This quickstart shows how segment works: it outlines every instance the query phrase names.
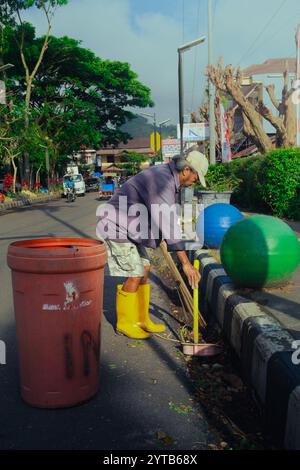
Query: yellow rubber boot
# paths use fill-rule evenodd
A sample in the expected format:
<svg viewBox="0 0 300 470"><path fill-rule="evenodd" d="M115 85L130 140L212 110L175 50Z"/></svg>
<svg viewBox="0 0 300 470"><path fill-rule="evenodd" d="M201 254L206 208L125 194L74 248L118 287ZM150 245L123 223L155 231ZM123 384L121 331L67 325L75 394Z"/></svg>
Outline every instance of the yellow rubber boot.
<svg viewBox="0 0 300 470"><path fill-rule="evenodd" d="M138 325L145 330L151 333L160 333L166 330L164 325L160 324L156 324L152 322L149 316L150 292L150 284L145 284L139 286L137 294L139 315L139 321Z"/></svg>
<svg viewBox="0 0 300 470"><path fill-rule="evenodd" d="M117 322L117 331L122 333L130 338L135 339L147 339L151 336L139 326L138 323L139 317L138 319L137 300L137 293L129 293L122 290L123 285L118 285L117 288L116 304Z"/></svg>

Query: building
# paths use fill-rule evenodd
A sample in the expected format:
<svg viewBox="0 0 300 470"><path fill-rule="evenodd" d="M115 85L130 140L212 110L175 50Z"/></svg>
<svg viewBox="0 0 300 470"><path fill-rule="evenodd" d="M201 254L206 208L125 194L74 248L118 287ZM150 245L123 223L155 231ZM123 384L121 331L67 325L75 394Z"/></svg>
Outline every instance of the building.
<svg viewBox="0 0 300 470"><path fill-rule="evenodd" d="M125 144L121 142L117 147L109 146L101 148L96 152L96 158L101 161L101 165L102 171L105 171L109 166L114 165L118 166L122 163L125 163L125 158L127 154L133 153L143 155L149 157L149 163L153 157L154 157L154 153L150 146L150 137L139 137L128 141L129 142ZM144 167L148 167L150 163L144 165Z"/></svg>
<svg viewBox="0 0 300 470"><path fill-rule="evenodd" d="M78 152L69 158L88 167L90 167L91 171L98 170L105 172L109 167L114 166L118 167L121 163L125 163L125 158L129 153L144 155L150 159L142 165L142 168L147 168L155 154L150 146L150 137L140 137L129 140L126 144L120 143L117 147L111 146L104 147L97 150L93 149L89 149L83 146Z"/></svg>
<svg viewBox="0 0 300 470"><path fill-rule="evenodd" d="M281 101L282 97L282 92L284 85L284 74L287 69L289 76L290 87L293 81L296 77L296 59L292 58L281 58L277 59L268 59L262 64L251 65L242 71L243 80L242 83L245 88L245 95L249 92L252 86L253 91L250 96L254 101L254 104L260 98L268 108L276 115L278 112L273 105L266 89L266 86L274 84L275 88L275 96L278 101ZM275 128L267 121L263 118L263 123L266 133L272 135L276 133Z"/></svg>
<svg viewBox="0 0 300 470"><path fill-rule="evenodd" d="M97 151L93 149L89 149L83 146L82 147L77 153L76 153L70 157L74 160L77 160L77 162L82 164L82 163L93 168L97 165L96 152Z"/></svg>

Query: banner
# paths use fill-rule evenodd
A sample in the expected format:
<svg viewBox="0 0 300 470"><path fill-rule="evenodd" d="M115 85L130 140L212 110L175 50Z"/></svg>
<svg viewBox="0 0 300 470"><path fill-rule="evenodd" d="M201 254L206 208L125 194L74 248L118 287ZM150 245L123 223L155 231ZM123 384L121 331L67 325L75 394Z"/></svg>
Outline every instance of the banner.
<svg viewBox="0 0 300 470"><path fill-rule="evenodd" d="M231 161L232 158L231 149L229 136L228 121L227 115L221 102L220 104L220 108L221 128L221 133L222 155L222 162L227 162Z"/></svg>
<svg viewBox="0 0 300 470"><path fill-rule="evenodd" d="M191 123L189 124L184 124L183 131L183 140L186 142L192 142L205 141L209 140L210 135L209 128L209 123ZM177 130L177 136L179 140L180 138L180 126L178 123Z"/></svg>
<svg viewBox="0 0 300 470"><path fill-rule="evenodd" d="M163 158L165 163L167 163L176 155L180 154L181 150L180 140L174 139L163 139L162 142L162 152ZM184 141L184 148L186 143Z"/></svg>

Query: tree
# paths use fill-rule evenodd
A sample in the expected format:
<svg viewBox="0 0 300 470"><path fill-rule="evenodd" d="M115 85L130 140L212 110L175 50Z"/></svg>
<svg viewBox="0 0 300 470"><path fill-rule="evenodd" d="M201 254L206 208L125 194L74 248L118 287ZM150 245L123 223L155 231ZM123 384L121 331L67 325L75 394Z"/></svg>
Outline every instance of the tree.
<svg viewBox="0 0 300 470"><path fill-rule="evenodd" d="M289 77L288 66L283 74L284 80L284 86L282 92L282 97L281 101L278 101L275 96L275 86L271 85L267 86L266 89L273 105L278 112L278 116L275 116L272 112L263 102L259 102L258 109L261 115L273 125L276 130L277 142L277 146L282 147L292 147L296 145L296 109L292 99L294 89L289 89Z"/></svg>
<svg viewBox="0 0 300 470"><path fill-rule="evenodd" d="M235 74L232 65L227 65L223 71L222 60L219 59L217 70L212 64L208 72L209 78L212 82L221 92L228 93L239 106L242 110L244 119L244 130L245 134L251 137L257 146L263 153L267 153L272 150L273 146L271 140L264 130L260 114L255 108L255 107L245 96L241 88L242 77L240 68L238 68Z"/></svg>
<svg viewBox="0 0 300 470"><path fill-rule="evenodd" d="M52 26L51 22L54 14L57 7L67 4L68 0L0 0L0 20L2 25L13 26L12 31L18 32L14 36L25 72L26 86L24 113L24 119L25 131L29 130L29 114L32 88L34 79L39 69L49 44L49 38ZM42 41L40 49L37 51L36 60L30 66L27 59L24 46L25 42L26 25L22 18L22 13L32 7L35 7L43 12L47 21L47 31ZM26 152L24 161L25 167L25 178L29 181L29 158Z"/></svg>
<svg viewBox="0 0 300 470"><path fill-rule="evenodd" d="M22 132L20 132L20 128L22 125L22 114L11 105L10 108L2 108L1 110L0 147L0 162L3 164L7 164L13 167L12 192L15 193L16 189L16 183L18 167L16 163L21 154L20 147L20 143L22 140Z"/></svg>
<svg viewBox="0 0 300 470"><path fill-rule="evenodd" d="M242 110L244 121L244 133L254 141L260 150L266 153L271 150L273 146L271 140L264 130L260 116L269 121L276 130L277 147L291 147L295 145L296 141L296 124L295 107L292 101L293 89L289 89L289 74L287 68L284 74L284 87L282 91L282 98L280 102L275 98L275 85L267 85L266 89L273 105L278 112L277 117L260 99L256 105L251 103L247 96L244 95L241 85L241 72L239 68L234 74L232 66L228 65L223 71L221 59L220 59L216 70L212 65L208 73L209 78L216 86L220 90L228 93ZM230 118L232 127L234 114ZM237 105L232 110L233 114L237 108Z"/></svg>
<svg viewBox="0 0 300 470"><path fill-rule="evenodd" d="M52 164L56 163L59 156L63 156L79 149L81 145L91 146L111 144L116 145L121 141L126 142L131 136L121 130L121 126L135 115L126 108L153 106L150 95L150 90L137 80L137 76L127 63L115 62L101 59L89 50L81 47L81 42L68 37L58 38L51 36L46 53L33 82L31 101L30 119L40 128L41 132L51 145L52 153ZM13 41L7 34L7 40L9 44L6 50L5 60L17 59L13 79L9 83L10 90L14 92L15 96L21 96L25 82L21 61L15 57L15 50ZM36 62L37 56L43 42L43 38L36 38L33 27L27 24L27 33L24 38L24 47L26 60L29 66Z"/></svg>
<svg viewBox="0 0 300 470"><path fill-rule="evenodd" d="M147 157L144 155L139 154L131 152L124 156L124 161L127 162L122 164L122 168L126 169L127 170L127 174L134 175L140 172L141 170L141 164L147 161Z"/></svg>

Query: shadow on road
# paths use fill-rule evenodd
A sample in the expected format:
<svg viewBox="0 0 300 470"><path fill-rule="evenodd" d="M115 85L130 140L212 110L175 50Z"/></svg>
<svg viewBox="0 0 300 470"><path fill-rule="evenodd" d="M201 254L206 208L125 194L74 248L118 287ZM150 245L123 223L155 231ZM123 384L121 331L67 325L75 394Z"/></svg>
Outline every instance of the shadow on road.
<svg viewBox="0 0 300 470"><path fill-rule="evenodd" d="M199 448L199 439L206 448L209 434L207 425L203 418L199 419L196 404L193 419L193 436L188 436L191 421L190 417L178 415L168 405L165 394L167 385L161 381L154 391L151 377L155 377L159 368L170 367L180 382L192 393L193 389L187 380L185 373L158 342L154 337L151 341L151 345L158 357L158 362L151 367L149 375L149 365L145 359L140 364L137 356L136 368L133 364L123 367L123 360L113 354L101 354L100 367L101 380L99 393L91 400L81 406L56 410L39 409L29 406L22 401L19 391L18 365L14 326L3 334L8 345L8 364L3 368L1 392L1 416L0 449L53 450L59 449L68 450L146 450L151 449L166 450L171 448L156 438L158 432L164 432L171 436L177 436L177 442L170 446L175 449L191 449ZM124 355L121 355L122 359L126 358L126 343L124 343ZM148 393L153 394L155 398L149 399ZM170 396L177 392L170 389ZM141 375L141 367L147 374Z"/></svg>

